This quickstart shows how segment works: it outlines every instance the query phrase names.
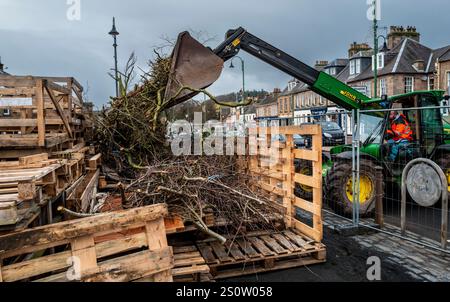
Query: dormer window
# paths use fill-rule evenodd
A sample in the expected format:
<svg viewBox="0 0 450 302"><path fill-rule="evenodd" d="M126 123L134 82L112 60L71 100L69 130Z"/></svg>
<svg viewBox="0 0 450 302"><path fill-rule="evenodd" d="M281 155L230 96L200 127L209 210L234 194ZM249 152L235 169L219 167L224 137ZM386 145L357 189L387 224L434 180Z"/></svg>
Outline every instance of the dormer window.
<svg viewBox="0 0 450 302"><path fill-rule="evenodd" d="M332 68L328 68L327 71L328 74L333 76L336 75L336 67L330 67Z"/></svg>
<svg viewBox="0 0 450 302"><path fill-rule="evenodd" d="M354 59L350 61L350 75L354 75L362 73L361 72L361 59Z"/></svg>
<svg viewBox="0 0 450 302"><path fill-rule="evenodd" d="M383 69L385 64L384 55L386 55L382 52L377 54L377 70ZM374 56L372 56L372 72L374 69L375 64L374 60Z"/></svg>

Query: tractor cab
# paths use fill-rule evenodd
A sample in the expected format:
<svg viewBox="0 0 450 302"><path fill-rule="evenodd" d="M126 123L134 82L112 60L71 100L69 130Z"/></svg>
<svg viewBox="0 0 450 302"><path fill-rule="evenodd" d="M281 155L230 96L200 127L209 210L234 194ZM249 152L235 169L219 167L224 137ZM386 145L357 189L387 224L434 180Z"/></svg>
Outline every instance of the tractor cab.
<svg viewBox="0 0 450 302"><path fill-rule="evenodd" d="M392 111L385 111L372 116L371 119L377 119L379 124L372 127L372 133L368 135L368 139L363 143L379 143L380 145L378 157L383 163L392 176L400 176L406 164L412 160L419 157L428 158L433 158L445 144L445 136L441 111L439 108L432 108L439 106L442 99L442 94L435 92L413 92L391 98L388 107ZM392 143L390 132L391 124L390 113L394 112L402 115L402 119L406 120L411 132L409 142L404 141L397 146ZM393 148L398 148L394 162L390 156ZM370 119L361 115L361 123L363 124L365 119ZM361 126L362 134L364 130L363 125Z"/></svg>

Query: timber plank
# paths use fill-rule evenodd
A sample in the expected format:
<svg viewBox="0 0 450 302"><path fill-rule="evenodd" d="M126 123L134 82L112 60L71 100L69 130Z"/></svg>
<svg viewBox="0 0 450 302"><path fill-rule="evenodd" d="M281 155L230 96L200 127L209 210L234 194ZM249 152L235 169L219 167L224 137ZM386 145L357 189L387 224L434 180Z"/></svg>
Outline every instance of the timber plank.
<svg viewBox="0 0 450 302"><path fill-rule="evenodd" d="M257 250L265 256L273 256L274 254L264 243L263 241L256 237L249 237L248 239Z"/></svg>

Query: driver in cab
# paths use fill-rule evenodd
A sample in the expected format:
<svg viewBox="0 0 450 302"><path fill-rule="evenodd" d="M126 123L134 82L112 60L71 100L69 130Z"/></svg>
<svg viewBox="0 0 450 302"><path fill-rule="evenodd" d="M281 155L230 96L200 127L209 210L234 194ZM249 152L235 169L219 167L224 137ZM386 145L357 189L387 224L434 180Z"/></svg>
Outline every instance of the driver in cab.
<svg viewBox="0 0 450 302"><path fill-rule="evenodd" d="M398 155L400 148L407 145L413 141L413 132L409 123L406 118L404 114L396 111L391 111L389 115L389 120L390 126L387 131L387 135L390 152L388 158L391 162L395 161Z"/></svg>

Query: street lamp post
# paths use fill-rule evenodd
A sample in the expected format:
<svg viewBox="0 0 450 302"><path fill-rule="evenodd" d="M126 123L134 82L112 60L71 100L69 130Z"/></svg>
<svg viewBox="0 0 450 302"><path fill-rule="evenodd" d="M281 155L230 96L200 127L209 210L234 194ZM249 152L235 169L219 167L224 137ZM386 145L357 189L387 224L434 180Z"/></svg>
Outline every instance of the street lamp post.
<svg viewBox="0 0 450 302"><path fill-rule="evenodd" d="M116 97L119 97L119 93L118 76L118 70L117 51L117 37L119 34L119 33L116 28L115 23L115 17L113 17L113 23L111 31L110 30L109 35L113 36L114 41L113 48L114 46L114 50L115 74L115 81Z"/></svg>
<svg viewBox="0 0 450 302"><path fill-rule="evenodd" d="M242 77L242 100L240 101L244 102L245 100L245 65L244 61L241 57L237 56L234 56L231 60L229 68L234 68L233 61L236 57L237 58L241 61ZM244 108L242 106L241 111L242 116L244 112Z"/></svg>

